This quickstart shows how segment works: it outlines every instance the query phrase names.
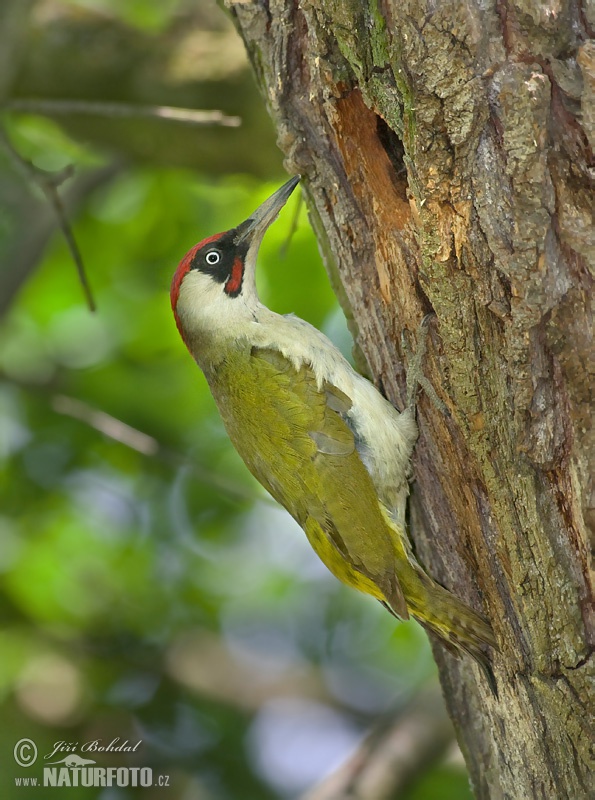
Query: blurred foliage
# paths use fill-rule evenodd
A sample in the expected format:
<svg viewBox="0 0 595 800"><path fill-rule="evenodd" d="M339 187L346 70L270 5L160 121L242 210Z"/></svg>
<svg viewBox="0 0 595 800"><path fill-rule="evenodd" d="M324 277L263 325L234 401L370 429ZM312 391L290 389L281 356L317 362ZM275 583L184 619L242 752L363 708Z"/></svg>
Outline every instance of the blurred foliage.
<svg viewBox="0 0 595 800"><path fill-rule="evenodd" d="M230 22L213 0L121 1L90 0L84 4L51 0L27 0L35 3L22 45L28 56L23 60L13 82L12 99L71 99L174 106L221 111L242 117L242 127L196 128L186 125L173 125L158 119L131 120L109 116L78 114L59 115L60 122L68 132L99 147L113 147L123 156L155 165L177 166L224 174L248 171L263 178L274 179L281 169L281 156L275 145L275 134L265 113L242 46Z"/></svg>
<svg viewBox="0 0 595 800"><path fill-rule="evenodd" d="M56 233L34 270L7 243L17 230L23 247L36 236L39 205L25 203L13 163L0 161L3 183L0 228L1 271L23 271L22 286L0 326L0 705L1 798L38 798L39 789L15 785L15 779L41 774L40 760L59 742L143 740L138 752L97 756L101 765L150 767L170 777L168 788L43 790L52 796L117 800L144 798L247 800L297 796L342 761L380 714L398 713L435 674L427 640L416 624L398 625L378 604L341 586L326 572L291 519L265 496L231 449L204 380L180 342L169 306L169 281L179 259L200 238L239 223L285 178L263 182L248 157L244 171L229 175L180 169L174 156L171 166L126 162L80 203L73 225L99 308L95 315L86 309L67 246ZM296 193L262 246L258 281L263 301L281 313L293 311L327 332L349 354L350 341ZM46 118L13 114L4 123L18 151L42 169L59 170L73 161L82 173L114 160L114 152L95 149ZM191 3L87 0L66 5L77 12L100 11L103 25L125 25L156 35ZM410 799L469 797L463 770L436 766L411 790ZM23 736L36 742L41 757L30 771L13 763L13 747ZM296 231L281 258L295 212L300 214ZM203 130L192 131L199 148Z"/></svg>

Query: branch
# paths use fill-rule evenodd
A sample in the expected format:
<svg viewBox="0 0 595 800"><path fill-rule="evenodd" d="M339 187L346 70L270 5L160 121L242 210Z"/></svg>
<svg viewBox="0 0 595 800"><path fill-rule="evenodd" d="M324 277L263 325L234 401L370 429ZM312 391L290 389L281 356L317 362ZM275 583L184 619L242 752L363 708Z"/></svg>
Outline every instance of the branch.
<svg viewBox="0 0 595 800"><path fill-rule="evenodd" d="M415 697L411 706L388 725L374 731L363 741L359 749L336 771L303 796L301 800L390 800L401 795L408 786L444 755L454 742L454 732L445 710L444 703L437 690Z"/></svg>
<svg viewBox="0 0 595 800"><path fill-rule="evenodd" d="M124 422L102 411L96 409L77 399L63 395L57 394L52 397L51 404L53 410L62 415L68 416L84 423L110 438L127 446L146 456L156 456L161 447L155 438L136 429Z"/></svg>
<svg viewBox="0 0 595 800"><path fill-rule="evenodd" d="M185 691L243 714L253 714L259 711L264 703L275 697L295 697L341 708L329 691L321 669L315 664L303 661L279 664L278 669L270 670L270 654L250 653L250 658L243 658L236 653L224 636L200 627L181 631L174 635L165 647L129 631L109 634L93 631L82 631L78 637L65 639L53 629L37 628L37 622L17 607L13 607L11 600L0 587L0 602L11 609L10 623L28 625L41 642L54 650L78 657L113 662L120 670L124 667L139 669L159 676L161 680L173 682L177 691Z"/></svg>
<svg viewBox="0 0 595 800"><path fill-rule="evenodd" d="M51 173L41 170L29 161L21 156L11 143L4 129L0 125L0 144L20 173L32 184L41 189L53 210L58 224L65 238L72 257L77 269L78 276L89 308L92 312L97 309L86 273L83 261L64 208L63 202L58 192L58 187L73 174L73 168L69 167L57 173Z"/></svg>
<svg viewBox="0 0 595 800"><path fill-rule="evenodd" d="M176 637L168 649L166 656L166 671L175 681L195 693L214 701L251 713L258 712L267 701L279 697L295 697L305 700L312 700L336 706L337 702L330 694L320 669L314 664L297 662L281 665L276 669L269 669L275 662L270 653L250 652L250 658L239 658L223 638L206 630L185 631Z"/></svg>
<svg viewBox="0 0 595 800"><path fill-rule="evenodd" d="M277 505L268 495L262 497L250 489L241 487L222 476L214 474L198 465L182 454L160 443L156 438L137 429L101 410L95 408L77 399L60 394L51 395L50 402L53 410L58 413L75 419L94 429L111 439L125 445L145 456L151 457L172 465L189 467L196 477L203 483L239 502L253 501L257 500Z"/></svg>
<svg viewBox="0 0 595 800"><path fill-rule="evenodd" d="M150 118L197 126L205 126L218 125L228 127L237 127L241 125L241 118L237 116L229 116L218 110L207 111L176 107L151 105L135 105L122 103L76 100L48 99L16 99L8 101L5 105L6 110L48 115L76 114L95 115L116 118Z"/></svg>
<svg viewBox="0 0 595 800"><path fill-rule="evenodd" d="M20 222L17 231L12 236L3 254L4 262L11 267L0 270L0 316L7 311L16 295L38 264L42 253L57 226L55 215L47 203L34 199L29 192L28 197L35 200L33 206L30 201L26 205L21 201L12 201L10 206L14 209L16 204L21 219L26 216L26 223ZM66 208L71 215L95 189L112 179L123 166L118 159L104 166L82 173L73 180L63 199Z"/></svg>

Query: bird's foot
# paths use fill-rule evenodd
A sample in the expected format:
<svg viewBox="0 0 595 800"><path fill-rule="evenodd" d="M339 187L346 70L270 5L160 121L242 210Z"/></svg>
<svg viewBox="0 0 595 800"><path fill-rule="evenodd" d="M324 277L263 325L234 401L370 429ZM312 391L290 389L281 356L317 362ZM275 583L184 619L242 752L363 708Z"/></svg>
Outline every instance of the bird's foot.
<svg viewBox="0 0 595 800"><path fill-rule="evenodd" d="M422 388L430 401L436 408L447 416L451 416L449 410L437 394L433 386L424 373L423 366L423 360L425 356L427 347L427 340L431 318L436 315L431 313L424 317L418 329L417 344L414 354L404 330L401 335L402 347L407 358L408 366L406 374L406 398L407 408L415 410L415 400L418 387Z"/></svg>

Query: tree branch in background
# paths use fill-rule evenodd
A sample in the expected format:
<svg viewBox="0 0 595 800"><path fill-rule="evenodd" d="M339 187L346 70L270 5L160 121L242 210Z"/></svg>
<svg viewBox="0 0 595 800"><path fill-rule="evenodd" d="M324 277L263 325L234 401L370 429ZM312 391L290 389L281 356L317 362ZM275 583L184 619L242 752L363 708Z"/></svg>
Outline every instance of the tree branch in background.
<svg viewBox="0 0 595 800"><path fill-rule="evenodd" d="M425 773L429 766L436 763L454 743L454 732L438 690L416 697L408 709L400 713L397 719L370 734L362 743L359 749L337 770L303 796L301 800L390 800L401 795L408 785Z"/></svg>
<svg viewBox="0 0 595 800"><path fill-rule="evenodd" d="M0 126L0 144L15 166L28 181L39 188L43 192L55 215L58 225L64 236L76 267L79 279L89 308L92 312L96 310L96 306L86 272L82 257L71 228L62 199L58 191L59 186L67 179L71 177L74 170L71 166L57 173L51 173L40 169L26 159L14 148L2 126Z"/></svg>
<svg viewBox="0 0 595 800"><path fill-rule="evenodd" d="M227 115L218 109L209 111L158 105L136 105L125 103L103 102L94 102L81 100L41 99L16 99L8 102L5 106L7 110L47 115L81 114L120 118L150 118L197 126L212 126L239 127L242 122L240 117Z"/></svg>
<svg viewBox="0 0 595 800"><path fill-rule="evenodd" d="M29 193L26 206L24 198L16 201L16 205L20 206L19 223L3 255L4 264L11 266L0 270L0 316L9 309L15 296L38 265L43 251L57 227L55 215L46 202L38 200ZM123 164L119 161L114 161L95 170L85 172L75 178L64 195L63 202L67 210L71 215L95 189L111 180L120 170Z"/></svg>
<svg viewBox="0 0 595 800"><path fill-rule="evenodd" d="M209 486L239 502L253 501L257 500L278 506L268 495L258 495L250 489L242 487L224 477L203 468L184 455L160 443L156 438L137 429L101 410L94 408L80 400L60 394L51 396L51 407L58 413L75 419L96 430L102 434L146 456L157 458L161 461L176 467L184 466L189 468L201 483Z"/></svg>
<svg viewBox="0 0 595 800"><path fill-rule="evenodd" d="M248 68L244 48L228 20L213 3L192 3L172 14L163 31L144 31L113 15L78 5L40 0L35 14L30 14L25 32L24 52L33 57L19 59L19 68L0 101L28 104L41 101L61 104L50 112L68 135L85 144L120 154L133 161L197 170L208 175L250 173L270 180L282 175L282 159L275 145L275 135ZM67 114L71 98L81 98L90 110L101 107L101 113L81 113L78 99ZM136 110L143 105L164 110L157 115L143 116ZM105 112L104 107L128 107L132 116ZM208 119L203 112L190 111L198 102L203 109L221 109ZM180 125L165 124L173 117ZM201 125L198 138L196 124Z"/></svg>
<svg viewBox="0 0 595 800"><path fill-rule="evenodd" d="M203 111L165 106L132 105L128 104L63 100L14 100L4 105L7 110L53 115L78 113L120 118L144 118L159 119L192 126L213 126L236 127L242 124L238 116L229 116L220 111ZM28 183L41 189L65 238L79 277L89 309L94 312L96 307L81 253L68 220L66 205L71 205L69 198L63 199L58 190L62 183L75 174L72 166L55 174L40 169L21 155L11 142L5 130L0 126L0 145L18 171ZM36 263L55 225L48 225L42 214L42 221L39 232L39 244L35 246L37 238L28 228L27 241L34 244L35 259L29 258L24 259L27 269L20 271L14 268L14 259L6 261L13 264L10 273L0 276L0 314L7 309L14 295ZM107 171L101 170L96 173L97 177L111 177L114 167L108 167ZM84 197L96 186L93 178Z"/></svg>
<svg viewBox="0 0 595 800"><path fill-rule="evenodd" d="M194 693L245 712L257 713L266 702L274 698L286 697L320 702L330 706L337 706L337 701L330 693L322 671L314 664L306 662L290 662L271 671L271 654L251 652L249 659L239 657L224 638L206 630L197 628L179 633L168 647L165 658L165 670L172 679Z"/></svg>

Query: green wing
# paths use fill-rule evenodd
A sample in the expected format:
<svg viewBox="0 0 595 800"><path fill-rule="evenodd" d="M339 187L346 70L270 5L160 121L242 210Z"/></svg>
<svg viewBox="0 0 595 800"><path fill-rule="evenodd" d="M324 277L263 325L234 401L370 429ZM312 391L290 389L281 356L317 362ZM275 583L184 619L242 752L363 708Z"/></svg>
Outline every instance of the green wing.
<svg viewBox="0 0 595 800"><path fill-rule="evenodd" d="M353 433L345 418L352 402L342 391L327 383L319 390L313 371L306 364L297 371L280 352L270 349L254 348L230 353L208 378L231 440L252 473L280 504L287 509L303 528L319 557L340 580L378 598L405 620L409 615L395 570L395 546L372 481L356 449Z"/></svg>

